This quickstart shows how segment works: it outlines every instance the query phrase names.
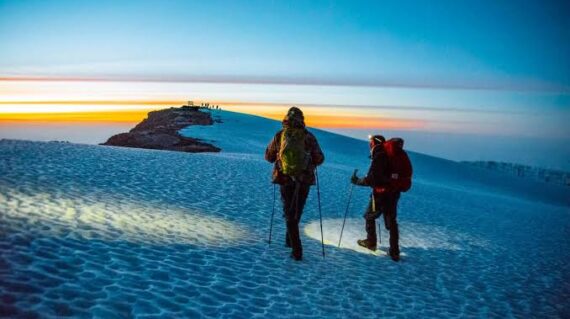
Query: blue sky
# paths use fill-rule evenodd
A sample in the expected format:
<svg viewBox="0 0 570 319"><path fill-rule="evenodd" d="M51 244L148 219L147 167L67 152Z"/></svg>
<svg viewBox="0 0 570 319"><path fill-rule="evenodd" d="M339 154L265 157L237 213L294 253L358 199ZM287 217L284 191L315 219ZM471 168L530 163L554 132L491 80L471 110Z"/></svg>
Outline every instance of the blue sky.
<svg viewBox="0 0 570 319"><path fill-rule="evenodd" d="M509 2L485 1L407 1L401 2L311 1L79 1L0 1L0 42L4 48L0 51L0 70L4 73L32 72L58 74L58 67L63 66L64 73L79 74L92 72L88 65L97 65L98 72L111 75L178 77L208 75L302 79L364 83L443 86L496 87L567 90L570 85L570 23L568 2L516 1Z"/></svg>
<svg viewBox="0 0 570 319"><path fill-rule="evenodd" d="M570 1L191 1L54 1L0 0L0 113L50 109L79 109L85 105L54 105L63 100L118 100L183 101L187 100L220 101L231 109L262 115L280 113L285 105L297 104L308 110L310 116L339 116L355 115L350 120L373 118L379 123L423 123L413 129L414 133L471 134L549 139L553 150L566 149L570 138L570 23ZM384 131L387 127L369 125L350 135L365 136L371 131ZM42 78L39 82L19 82L22 78ZM559 157L564 166L570 165L565 153ZM105 83L79 83L85 80L105 80ZM33 105L33 101L55 101L51 104ZM73 80L78 83L61 82L57 79Z"/></svg>

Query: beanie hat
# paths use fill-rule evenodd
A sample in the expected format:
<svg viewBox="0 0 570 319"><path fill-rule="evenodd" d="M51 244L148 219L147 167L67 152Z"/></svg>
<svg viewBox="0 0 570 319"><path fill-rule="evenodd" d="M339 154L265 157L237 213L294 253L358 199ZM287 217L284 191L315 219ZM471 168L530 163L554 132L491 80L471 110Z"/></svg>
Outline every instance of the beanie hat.
<svg viewBox="0 0 570 319"><path fill-rule="evenodd" d="M381 135L369 135L369 140L374 140L375 144L383 143L387 140Z"/></svg>
<svg viewBox="0 0 570 319"><path fill-rule="evenodd" d="M303 112L298 108L294 106L293 105L288 111L283 121L284 126L295 127L304 127L305 125Z"/></svg>

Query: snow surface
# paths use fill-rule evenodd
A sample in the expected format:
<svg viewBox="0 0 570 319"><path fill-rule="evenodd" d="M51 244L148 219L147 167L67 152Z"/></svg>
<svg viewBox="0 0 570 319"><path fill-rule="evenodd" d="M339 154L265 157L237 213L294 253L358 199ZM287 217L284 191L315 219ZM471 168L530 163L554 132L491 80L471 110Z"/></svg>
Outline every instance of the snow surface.
<svg viewBox="0 0 570 319"><path fill-rule="evenodd" d="M266 318L289 317L301 318L430 317L570 317L570 191L563 187L525 180L411 152L416 177L411 191L402 195L399 207L403 260L396 264L381 252L371 254L356 247L355 240L365 236L362 214L370 191L355 187L341 246L336 248L349 188L349 177L354 167L365 173L368 163L366 142L313 129L327 157L319 172L327 258L322 259L316 189L312 188L303 217L304 261L294 263L283 245L284 227L277 201L272 245L267 245L274 187L269 182L271 165L263 160L263 149L280 126L278 122L242 114L216 110L222 124L184 128L181 133L211 141L224 149L220 154L196 154L87 145L0 140L0 315L11 317L77 317L122 318L179 317ZM385 251L389 234L382 228L381 251Z"/></svg>

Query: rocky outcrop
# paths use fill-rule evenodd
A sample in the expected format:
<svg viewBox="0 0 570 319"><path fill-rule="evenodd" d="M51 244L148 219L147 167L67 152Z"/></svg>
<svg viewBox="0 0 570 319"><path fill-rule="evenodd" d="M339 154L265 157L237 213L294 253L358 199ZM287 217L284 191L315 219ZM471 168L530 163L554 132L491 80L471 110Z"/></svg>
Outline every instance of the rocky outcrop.
<svg viewBox="0 0 570 319"><path fill-rule="evenodd" d="M148 117L128 132L115 135L100 145L107 145L140 148L167 150L187 152L219 152L221 149L215 146L193 138L181 136L178 131L183 128L192 125L212 125L214 122L209 112L203 112L195 107L188 107L184 106L179 108L172 108L156 111L149 112Z"/></svg>

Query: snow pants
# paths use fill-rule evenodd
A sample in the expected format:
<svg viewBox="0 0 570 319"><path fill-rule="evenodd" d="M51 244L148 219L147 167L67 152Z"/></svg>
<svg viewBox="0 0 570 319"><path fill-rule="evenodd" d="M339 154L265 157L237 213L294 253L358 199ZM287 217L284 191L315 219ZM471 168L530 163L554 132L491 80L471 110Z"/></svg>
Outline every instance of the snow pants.
<svg viewBox="0 0 570 319"><path fill-rule="evenodd" d="M286 244L292 248L292 255L296 258L302 258L302 247L299 230L299 224L310 188L309 184L291 182L287 184L281 185L280 189L283 205L284 217L287 227L286 240Z"/></svg>
<svg viewBox="0 0 570 319"><path fill-rule="evenodd" d="M400 196L400 192L396 192L394 193L387 193L375 195L371 195L370 201L364 216L366 223L367 241L370 243L377 243L376 224L375 220L382 215L384 216L384 222L385 228L389 231L390 235L389 244L390 242L390 254L400 254L399 245L399 232L397 220L397 207Z"/></svg>

